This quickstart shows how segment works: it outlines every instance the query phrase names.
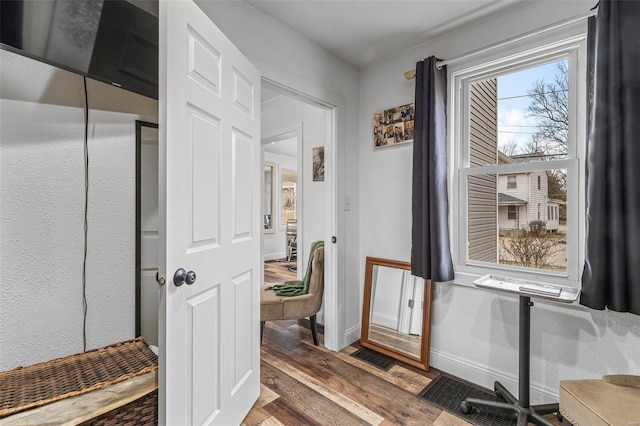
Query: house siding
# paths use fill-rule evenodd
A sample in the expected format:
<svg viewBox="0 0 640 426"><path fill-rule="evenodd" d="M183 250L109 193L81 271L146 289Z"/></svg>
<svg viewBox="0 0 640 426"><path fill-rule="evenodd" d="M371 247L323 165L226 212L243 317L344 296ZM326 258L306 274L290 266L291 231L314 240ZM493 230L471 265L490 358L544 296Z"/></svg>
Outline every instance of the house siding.
<svg viewBox="0 0 640 426"><path fill-rule="evenodd" d="M478 261L497 262L497 233L498 225L496 212L497 206L497 184L496 175L469 176L468 182L469 188L468 211L469 218L468 237L469 259ZM494 78L475 83L471 86L470 95L471 108L470 123L470 156L469 160L471 166L481 166L497 163L497 79Z"/></svg>

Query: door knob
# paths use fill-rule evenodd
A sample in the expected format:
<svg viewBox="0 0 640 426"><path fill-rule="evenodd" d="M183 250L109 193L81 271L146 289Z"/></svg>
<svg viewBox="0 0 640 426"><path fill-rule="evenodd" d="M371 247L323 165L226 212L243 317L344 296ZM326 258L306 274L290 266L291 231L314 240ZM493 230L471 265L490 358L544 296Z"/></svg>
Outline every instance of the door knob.
<svg viewBox="0 0 640 426"><path fill-rule="evenodd" d="M163 285L165 284L165 278L159 276L159 272L157 272L156 275L156 280L158 284L162 286Z"/></svg>
<svg viewBox="0 0 640 426"><path fill-rule="evenodd" d="M184 284L191 285L196 282L196 273L193 271L186 271L182 268L179 268L174 275L173 281L176 286L180 286Z"/></svg>

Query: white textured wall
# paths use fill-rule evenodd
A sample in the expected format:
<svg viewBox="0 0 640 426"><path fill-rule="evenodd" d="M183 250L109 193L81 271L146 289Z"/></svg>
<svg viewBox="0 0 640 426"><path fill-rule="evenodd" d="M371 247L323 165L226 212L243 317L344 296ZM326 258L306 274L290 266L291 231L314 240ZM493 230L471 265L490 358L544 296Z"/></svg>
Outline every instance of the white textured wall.
<svg viewBox="0 0 640 426"><path fill-rule="evenodd" d="M0 51L1 66L0 99L0 371L82 351L82 286L84 191L83 139L84 131L84 98L82 77L5 51ZM92 348L134 337L135 153L135 118L157 121L157 102L89 79L90 126L89 131L90 179L87 278L87 347Z"/></svg>
<svg viewBox="0 0 640 426"><path fill-rule="evenodd" d="M447 34L433 41L410 49L360 72L360 90L360 277L364 277L364 256L374 256L409 261L410 257L411 237L411 184L412 146L408 145L373 151L370 134L373 115L376 111L410 102L414 99L414 82L404 80L403 71L414 68L416 62L432 55L445 59L478 49L572 16L584 13L593 6L592 2L576 1L532 2L459 31ZM558 381L570 378L598 377L608 373L640 373L640 317L629 314L593 311L578 307L539 302L532 310L532 365L533 401L550 400L558 393ZM517 391L518 323L518 307L517 298L466 287L447 285L436 285L433 309L431 350L431 365L489 387L498 378L513 391Z"/></svg>
<svg viewBox="0 0 640 426"><path fill-rule="evenodd" d="M337 134L336 161L338 193L337 198L338 223L337 228L338 242L335 247L337 251L337 309L341 316L338 320L337 349L359 338L360 313L358 309L361 296L360 277L358 270L360 264L359 251L358 181L359 177L358 124L358 73L356 69L294 31L286 27L244 2L236 1L196 1L202 9L237 47L251 60L264 77L316 98L332 102L337 106ZM350 211L345 211L344 203L347 198L351 201Z"/></svg>

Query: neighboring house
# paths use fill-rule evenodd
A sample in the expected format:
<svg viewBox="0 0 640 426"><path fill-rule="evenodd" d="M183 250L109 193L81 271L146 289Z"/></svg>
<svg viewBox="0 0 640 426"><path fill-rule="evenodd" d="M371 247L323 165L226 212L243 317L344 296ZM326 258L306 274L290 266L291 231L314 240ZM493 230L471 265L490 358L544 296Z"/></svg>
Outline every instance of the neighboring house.
<svg viewBox="0 0 640 426"><path fill-rule="evenodd" d="M498 227L500 231L507 230L527 228L532 221L541 221L545 223L545 229L558 232L558 222L560 201L548 198L548 177L545 171L534 171L499 175L497 187L498 197ZM499 163L512 163L516 161L502 153L499 153Z"/></svg>

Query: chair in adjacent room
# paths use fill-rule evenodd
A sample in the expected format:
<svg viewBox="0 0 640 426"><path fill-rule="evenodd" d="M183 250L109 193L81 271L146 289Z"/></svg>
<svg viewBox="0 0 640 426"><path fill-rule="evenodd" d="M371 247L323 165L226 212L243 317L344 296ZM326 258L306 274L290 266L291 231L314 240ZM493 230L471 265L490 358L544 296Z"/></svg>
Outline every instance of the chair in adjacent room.
<svg viewBox="0 0 640 426"><path fill-rule="evenodd" d="M310 260L310 267L308 267L303 281L290 281L282 284L290 287L301 286L308 281L308 293L295 296L279 296L273 288L274 284L264 284L261 289L261 341L264 330L265 322L268 321L310 318L313 340L315 345L319 345L317 330L316 315L322 304L324 289L324 246L317 242L312 244L312 252Z"/></svg>
<svg viewBox="0 0 640 426"><path fill-rule="evenodd" d="M290 262L293 257L297 255L297 219L288 219L286 225L286 230L287 246L286 251L287 257L287 261Z"/></svg>

